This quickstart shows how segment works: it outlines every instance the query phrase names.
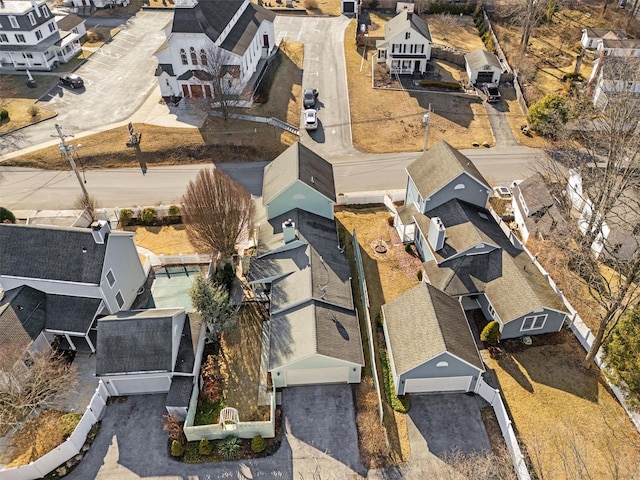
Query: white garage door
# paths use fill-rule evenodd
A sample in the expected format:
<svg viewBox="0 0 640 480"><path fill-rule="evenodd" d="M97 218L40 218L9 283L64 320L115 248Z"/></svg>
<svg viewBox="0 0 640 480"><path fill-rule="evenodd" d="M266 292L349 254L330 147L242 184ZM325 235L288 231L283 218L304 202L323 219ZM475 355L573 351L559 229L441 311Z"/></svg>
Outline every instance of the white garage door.
<svg viewBox="0 0 640 480"><path fill-rule="evenodd" d="M472 378L471 376L465 376L461 377L424 378L420 379L407 379L405 383L405 393L426 393L468 391Z"/></svg>
<svg viewBox="0 0 640 480"><path fill-rule="evenodd" d="M153 378L119 379L110 379L107 385L110 394L120 396L127 395L154 393L165 393L169 391L171 384L170 378L166 377L151 377Z"/></svg>
<svg viewBox="0 0 640 480"><path fill-rule="evenodd" d="M348 383L349 373L349 367L338 367L311 369L289 370L285 372L286 386L300 385L322 384L331 383Z"/></svg>

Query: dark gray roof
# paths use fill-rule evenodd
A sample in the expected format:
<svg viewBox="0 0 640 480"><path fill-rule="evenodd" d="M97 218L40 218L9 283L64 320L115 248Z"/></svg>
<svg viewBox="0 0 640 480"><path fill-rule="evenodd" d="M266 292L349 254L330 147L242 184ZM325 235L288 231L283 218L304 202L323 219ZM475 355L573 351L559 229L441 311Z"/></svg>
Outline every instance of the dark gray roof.
<svg viewBox="0 0 640 480"><path fill-rule="evenodd" d="M282 313L271 316L270 347L270 359L269 366L270 370L290 364L316 354L349 362L360 365L364 365L364 359L358 319L354 312L314 302L310 302Z"/></svg>
<svg viewBox="0 0 640 480"><path fill-rule="evenodd" d="M164 72L168 74L170 76L175 76L175 75L172 64L159 64L155 72L155 76L159 76Z"/></svg>
<svg viewBox="0 0 640 480"><path fill-rule="evenodd" d="M445 352L452 354L484 372L484 369L475 342L463 310L458 301L431 285L421 283L382 307L397 373L404 373L428 361Z"/></svg>
<svg viewBox="0 0 640 480"><path fill-rule="evenodd" d="M483 49L466 54L465 57L466 62L471 70L477 70L483 68L486 64L497 68L502 69L502 67L498 58L496 55Z"/></svg>
<svg viewBox="0 0 640 480"><path fill-rule="evenodd" d="M0 275L10 275L19 277L44 279L93 284L99 284L107 245L95 243L91 230L83 228L0 224Z"/></svg>
<svg viewBox="0 0 640 480"><path fill-rule="evenodd" d="M208 81L213 79L213 76L205 70L201 70L195 69L197 70L187 70L179 76L178 75L177 80L188 80L195 77L197 79L203 81Z"/></svg>
<svg viewBox="0 0 640 480"><path fill-rule="evenodd" d="M170 388L165 401L165 407L188 407L193 389L193 376L174 376L172 379Z"/></svg>
<svg viewBox="0 0 640 480"><path fill-rule="evenodd" d="M259 29L262 22L267 21L273 23L276 17L275 13L260 6L254 3L250 3L235 24L224 40L221 45L222 48L242 57L249 47Z"/></svg>
<svg viewBox="0 0 640 480"><path fill-rule="evenodd" d="M531 234L538 233L544 237L556 233L564 235L568 232L568 226L557 201L550 192L542 176L537 173L513 187L513 195L514 201L521 212L522 212L527 229ZM524 200L529 213L525 215L520 194Z"/></svg>
<svg viewBox="0 0 640 480"><path fill-rule="evenodd" d="M61 295L47 294L46 303L46 322L45 329L50 330L87 334L102 302L101 298L74 297Z"/></svg>
<svg viewBox="0 0 640 480"><path fill-rule="evenodd" d="M45 306L46 298L45 293L27 286L22 286L5 292L0 304L0 347L5 348L9 345L14 345L18 348L26 348L43 331L45 323Z"/></svg>
<svg viewBox="0 0 640 480"><path fill-rule="evenodd" d="M417 188L423 198L429 197L460 175L466 173L480 182L490 189L487 182L471 160L444 141L440 141L433 147L422 155L407 167L407 171Z"/></svg>
<svg viewBox="0 0 640 480"><path fill-rule="evenodd" d="M267 205L281 193L297 181L301 181L332 201L336 201L334 177L332 165L300 142L296 142L288 148L265 167L263 183L263 204Z"/></svg>
<svg viewBox="0 0 640 480"><path fill-rule="evenodd" d="M407 11L402 11L391 20L385 24L385 40L389 41L393 38L407 29L411 28L417 32L430 42L432 41L430 30L427 22L417 14ZM411 44L416 42L407 42Z"/></svg>
<svg viewBox="0 0 640 480"><path fill-rule="evenodd" d="M45 2L37 3L37 7L33 8L30 2L22 1L6 1L2 7L3 15L0 15L0 31L4 33L13 32L28 32L36 30L40 27L54 18ZM14 16L20 28L13 28L8 18L8 14ZM32 25L31 21L28 16L31 11L35 21L35 25ZM36 8L39 10L39 16L36 12ZM44 11L48 14L46 17Z"/></svg>
<svg viewBox="0 0 640 480"><path fill-rule="evenodd" d="M148 310L124 311L98 319L96 376L142 372L173 372L172 358L173 316L185 315L183 309L152 309ZM189 319L185 317L185 324Z"/></svg>

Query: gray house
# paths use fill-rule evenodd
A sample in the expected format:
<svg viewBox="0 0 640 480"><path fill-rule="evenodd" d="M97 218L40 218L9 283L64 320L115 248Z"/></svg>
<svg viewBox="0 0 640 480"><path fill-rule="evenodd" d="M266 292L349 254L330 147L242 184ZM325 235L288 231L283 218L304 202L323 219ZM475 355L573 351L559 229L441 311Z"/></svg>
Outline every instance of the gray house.
<svg viewBox="0 0 640 480"><path fill-rule="evenodd" d="M192 391L193 383L199 370L204 340L202 328L197 331L198 337L193 338L190 320L182 308L126 311L100 318L98 324L96 367L96 376L101 378L110 395L117 396L156 393L168 393L167 406L170 413L174 413L181 417L185 417Z"/></svg>
<svg viewBox="0 0 640 480"><path fill-rule="evenodd" d="M383 326L396 393L400 395L415 393L468 392L474 390L478 380L485 370L464 312L458 300L428 284L422 283L382 307L384 321Z"/></svg>
<svg viewBox="0 0 640 480"><path fill-rule="evenodd" d="M255 222L258 227L257 242L257 255L251 261L248 277L254 299L269 303L270 320L264 324L269 333L269 344L263 344L263 355L269 359L269 370L275 387L310 384L337 383L359 383L364 362L359 323L352 298L350 265L339 243L333 212L335 197L332 166L303 145L295 144L265 168L262 206L257 206Z"/></svg>
<svg viewBox="0 0 640 480"><path fill-rule="evenodd" d="M413 237L417 249L424 262L425 280L449 295L461 299L466 310L481 308L487 320L498 320L503 338L507 338L558 331L564 323L566 312L560 299L526 253L511 242L486 208L490 191L487 183L471 161L442 141L407 168L409 176L405 204L396 216L395 224L404 242Z"/></svg>
<svg viewBox="0 0 640 480"><path fill-rule="evenodd" d="M45 314L44 333L50 342L57 338L61 348L95 353L96 318L101 315L113 313L130 308L146 278L131 232L112 232L107 222L99 221L86 228L0 224L0 285L6 293L24 286L30 287L42 293L44 299L41 305Z"/></svg>

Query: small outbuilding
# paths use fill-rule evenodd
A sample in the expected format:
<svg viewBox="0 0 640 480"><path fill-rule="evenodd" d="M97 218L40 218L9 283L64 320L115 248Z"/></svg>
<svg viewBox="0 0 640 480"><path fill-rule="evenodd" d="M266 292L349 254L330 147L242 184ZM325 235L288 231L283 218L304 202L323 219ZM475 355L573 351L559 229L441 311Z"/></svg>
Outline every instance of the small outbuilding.
<svg viewBox="0 0 640 480"><path fill-rule="evenodd" d="M502 66L497 56L494 54L485 50L477 50L465 55L465 64L470 84L495 84L499 83L502 70Z"/></svg>
<svg viewBox="0 0 640 480"><path fill-rule="evenodd" d="M448 295L430 284L421 283L396 299L382 306L384 320L383 327L396 393L402 395L409 393L435 393L468 392L473 391L484 370L483 364L464 312L458 300Z"/></svg>

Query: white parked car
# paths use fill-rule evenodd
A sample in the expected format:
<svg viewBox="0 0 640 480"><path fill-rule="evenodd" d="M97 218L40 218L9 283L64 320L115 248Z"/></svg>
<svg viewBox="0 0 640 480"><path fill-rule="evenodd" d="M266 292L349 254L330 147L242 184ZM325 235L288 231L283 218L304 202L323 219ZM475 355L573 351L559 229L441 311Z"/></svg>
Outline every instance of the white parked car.
<svg viewBox="0 0 640 480"><path fill-rule="evenodd" d="M304 121L306 130L316 130L318 126L317 119L317 111L314 109L308 109L304 111Z"/></svg>

